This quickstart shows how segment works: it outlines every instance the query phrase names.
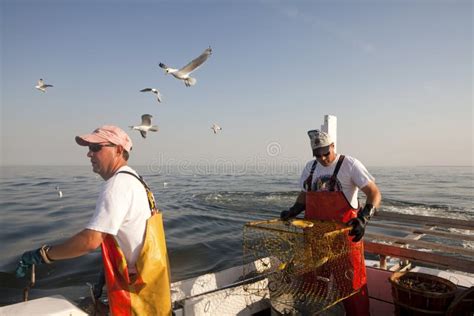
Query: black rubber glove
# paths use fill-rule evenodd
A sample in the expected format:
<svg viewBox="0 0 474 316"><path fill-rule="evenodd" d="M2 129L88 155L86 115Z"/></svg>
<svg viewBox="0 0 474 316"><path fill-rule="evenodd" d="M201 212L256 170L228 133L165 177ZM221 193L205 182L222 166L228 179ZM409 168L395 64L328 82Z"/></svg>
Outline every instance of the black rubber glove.
<svg viewBox="0 0 474 316"><path fill-rule="evenodd" d="M39 265L45 263L51 263L52 261L46 254L50 247L45 245L40 248L35 250L25 252L21 257L16 269L16 277L19 278L25 277L26 273L30 269L32 265Z"/></svg>
<svg viewBox="0 0 474 316"><path fill-rule="evenodd" d="M305 204L299 203L295 203L289 210L285 210L281 212L280 216L281 220L285 220L286 221L290 219L291 218L295 217L303 211L305 210Z"/></svg>
<svg viewBox="0 0 474 316"><path fill-rule="evenodd" d="M357 242L361 240L365 232L365 228L370 219L376 212L376 208L371 204L366 204L363 209L359 210L357 217L352 219L347 222L347 224L353 227L349 233L349 236L355 236L352 240L353 242Z"/></svg>

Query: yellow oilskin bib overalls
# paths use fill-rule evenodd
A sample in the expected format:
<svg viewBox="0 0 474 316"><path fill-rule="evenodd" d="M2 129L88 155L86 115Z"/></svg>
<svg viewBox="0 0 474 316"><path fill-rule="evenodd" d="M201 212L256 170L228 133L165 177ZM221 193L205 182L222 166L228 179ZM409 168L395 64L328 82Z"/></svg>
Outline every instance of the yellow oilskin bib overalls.
<svg viewBox="0 0 474 316"><path fill-rule="evenodd" d="M124 171L118 173L127 173L137 178L145 186L152 216L147 220L145 236L142 249L136 262L136 274L129 275L126 259L115 238L108 234L101 245L110 311L112 315L171 315L170 279L169 264L163 226L162 213L156 208L153 194L143 180L132 173Z"/></svg>

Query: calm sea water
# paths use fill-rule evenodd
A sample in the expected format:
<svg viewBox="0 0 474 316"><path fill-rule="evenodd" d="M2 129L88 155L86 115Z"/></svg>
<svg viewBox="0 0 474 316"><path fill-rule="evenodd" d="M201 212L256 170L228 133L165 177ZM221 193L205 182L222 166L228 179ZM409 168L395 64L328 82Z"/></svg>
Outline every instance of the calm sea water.
<svg viewBox="0 0 474 316"><path fill-rule="evenodd" d="M244 167L226 168L187 166L186 168L170 167L155 168L145 167L136 167L153 190L159 206L164 214L166 235L171 267L172 281L177 281L205 273L225 269L242 263L242 228L246 222L277 217L281 211L292 205L298 193L299 168L256 168ZM92 172L90 167L29 167L1 167L0 190L1 245L0 268L0 305L22 301L22 291L25 281L12 279L12 274L19 257L24 251L37 248L45 243L54 244L81 230L93 212L100 185L104 181ZM474 167L369 167L369 171L374 175L383 195L382 211L474 220L473 198L474 194ZM60 261L52 265L38 267L37 282L29 297L36 297L53 294L61 294L72 299L87 295L86 282L95 282L97 272L101 264L100 252L96 251L80 258ZM56 186L64 193L61 198L57 195Z"/></svg>

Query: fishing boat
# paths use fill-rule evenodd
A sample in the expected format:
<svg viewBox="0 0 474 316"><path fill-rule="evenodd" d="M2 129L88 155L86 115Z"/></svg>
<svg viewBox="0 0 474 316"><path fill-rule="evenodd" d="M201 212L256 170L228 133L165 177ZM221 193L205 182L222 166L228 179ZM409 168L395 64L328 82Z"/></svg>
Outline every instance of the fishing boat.
<svg viewBox="0 0 474 316"><path fill-rule="evenodd" d="M400 314L400 309L410 310L418 315L444 315L449 312L453 315L474 315L474 249L464 247L463 243L474 243L474 228L471 222L464 220L380 212L370 224L371 230L365 234L364 243L367 257L379 259L366 259L368 286L370 301L371 315L391 315ZM219 272L208 274L172 284L175 315L281 315L272 307L271 296L267 278L246 277L241 271L252 271L247 267L241 266ZM430 306L437 299L442 300L443 294L433 294L426 290L427 303L423 308L410 306L410 299L401 302L393 283L393 277L407 272L424 277L428 280L445 280L456 285L454 293L442 311L430 310ZM340 304L321 312L321 315L344 315ZM251 288L267 289L266 293L257 293L247 290ZM400 236L394 237L389 231L396 232ZM259 270L258 264L254 261L254 269ZM382 228L386 233L375 232Z"/></svg>
<svg viewBox="0 0 474 316"><path fill-rule="evenodd" d="M364 238L366 257L379 259L366 259L367 279L370 301L371 315L401 315L397 309L406 308L421 315L474 315L474 249L462 245L474 242L474 228L471 222L466 220L379 212L370 223L370 228ZM174 312L176 316L225 315L282 315L272 306L271 291L268 287L268 279L262 269L260 260L221 271L202 275L189 279L173 283L171 287ZM400 272L411 272L420 275L427 275L453 283L456 287L454 294L443 311L430 311L429 300L434 301L437 295L427 292L425 309L409 306L410 300L403 302L394 299L396 290L389 279ZM60 294L1 307L0 315L88 315ZM345 315L340 303L321 311L321 315ZM258 292L247 290L250 288L260 288ZM398 236L394 236L388 232L396 232ZM257 270L262 273L250 273ZM385 233L376 232L382 229Z"/></svg>
<svg viewBox="0 0 474 316"><path fill-rule="evenodd" d="M405 315L474 315L474 226L470 220L415 215L381 211L371 220L363 240L366 254L367 282L370 301L370 308L372 316ZM272 263L272 258L262 257L225 270L206 274L173 283L171 287L173 311L176 316L227 315L265 315L298 314L297 310L283 310L272 301L274 289L268 284L276 268ZM1 307L0 315L88 315L65 297L58 294ZM414 275L422 286L432 285L438 282L451 287L447 293L436 292L434 288L417 288L403 287L397 283L402 275ZM330 133L335 143L337 138L337 121L335 116L326 115L320 130ZM317 311L321 315L344 315L343 307L337 299Z"/></svg>

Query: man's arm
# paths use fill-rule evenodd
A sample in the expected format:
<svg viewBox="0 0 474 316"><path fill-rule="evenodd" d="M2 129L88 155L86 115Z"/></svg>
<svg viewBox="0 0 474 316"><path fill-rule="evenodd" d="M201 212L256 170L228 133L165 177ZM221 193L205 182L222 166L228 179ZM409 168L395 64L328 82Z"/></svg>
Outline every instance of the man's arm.
<svg viewBox="0 0 474 316"><path fill-rule="evenodd" d="M25 252L21 257L16 269L16 277L19 278L24 277L32 265L37 265L45 263L50 263L55 260L73 258L84 255L97 248L103 241L106 235L105 233L100 232L88 229L84 229L63 243L53 247L45 245L38 249Z"/></svg>
<svg viewBox="0 0 474 316"><path fill-rule="evenodd" d="M370 204L377 208L380 206L381 198L381 194L377 186L374 182L370 181L367 185L360 189L365 193L366 197L366 204Z"/></svg>
<svg viewBox="0 0 474 316"><path fill-rule="evenodd" d="M282 211L279 217L283 220L288 220L291 218L295 217L303 211L304 211L305 207L306 192L305 191L301 191L298 196L293 206L287 210Z"/></svg>
<svg viewBox="0 0 474 316"><path fill-rule="evenodd" d="M350 236L355 236L351 241L358 242L362 238L365 232L365 228L370 219L374 214L381 201L381 194L376 184L371 181L365 186L360 189L365 193L366 197L366 203L364 207L358 211L357 216L346 223L353 227L349 233Z"/></svg>
<svg viewBox="0 0 474 316"><path fill-rule="evenodd" d="M301 191L298 196L295 202L295 204L299 203L301 204L305 204L306 200L306 193L305 191Z"/></svg>
<svg viewBox="0 0 474 316"><path fill-rule="evenodd" d="M48 258L53 260L57 260L73 258L81 256L90 252L94 250L99 247L107 234L102 232L97 231L88 229L85 229L75 235L61 244L52 246L47 253Z"/></svg>

